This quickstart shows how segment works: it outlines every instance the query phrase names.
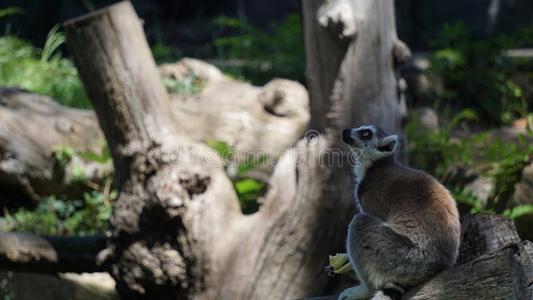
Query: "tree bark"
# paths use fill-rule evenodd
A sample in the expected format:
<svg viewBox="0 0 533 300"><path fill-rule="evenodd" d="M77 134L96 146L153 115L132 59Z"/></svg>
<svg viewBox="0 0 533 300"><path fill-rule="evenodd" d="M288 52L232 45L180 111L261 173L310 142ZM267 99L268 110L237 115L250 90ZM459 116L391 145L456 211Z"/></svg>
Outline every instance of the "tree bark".
<svg viewBox="0 0 533 300"><path fill-rule="evenodd" d="M119 192L111 222L112 237L105 262L110 264L119 290L128 297L143 295L148 298L191 298L205 287L209 279L219 272L220 256L229 255L226 241L234 236L225 232L233 228L231 221L240 214L235 194L214 151L193 142L180 131L180 120L174 121L170 115L170 104L144 36L141 23L129 2L122 2L65 23L69 46L83 82L90 97L111 150Z"/></svg>
<svg viewBox="0 0 533 300"><path fill-rule="evenodd" d="M410 56L410 50L397 38L393 1L389 0L315 0L301 2L307 65L306 76L311 99L311 127L323 132L337 133L344 127L355 127L366 124L378 125L388 132L400 135L403 141L396 156L401 162L406 162L405 141L401 128L402 122L407 116L405 104L400 101L399 90L394 67L406 61Z"/></svg>
<svg viewBox="0 0 533 300"><path fill-rule="evenodd" d="M499 216L486 214L471 216L465 216L462 220L462 232L460 253L455 267L439 274L427 282L410 290L403 299L472 299L476 298L491 299L533 299L533 244L529 241L521 242L515 227L511 220Z"/></svg>
<svg viewBox="0 0 533 300"><path fill-rule="evenodd" d="M123 2L65 23L69 46L112 152L119 188L119 195L111 222L112 236L108 249L101 255L110 266L120 291L128 297L202 299L290 299L316 294L324 289L329 281L323 269L328 255L342 250L345 227L353 213L350 172L345 160L345 149L340 146L339 129L363 122L372 122L394 131L399 130L399 121L393 108L397 106L392 61L394 38L389 32L393 27L393 1L360 1L365 9L352 11L365 15L356 39L344 40L350 51L330 53L323 57L308 55L308 64L312 66L322 59L331 59L336 65L328 65L323 88L312 87L312 93L320 91L324 97L313 97L313 128L324 134L309 136L284 153L278 162L270 179L270 187L260 211L250 216L242 216L234 192L217 156L208 148L191 140L183 120L170 118L168 98L160 82L139 21L130 4ZM320 1L304 1L303 6L307 48L316 50L317 45L308 42L311 28L318 27L317 11ZM371 79L349 74L378 68ZM363 97L353 98L353 91L364 92ZM365 113L355 103L365 103ZM337 71L328 68L343 70L339 81ZM376 40L371 46L358 45ZM384 104L386 113L376 108ZM350 81L350 88L340 83ZM320 84L310 79L310 85ZM328 42L319 40L319 46Z"/></svg>
<svg viewBox="0 0 533 300"><path fill-rule="evenodd" d="M302 2L303 25L306 50L307 68L306 72L311 99L311 108L312 116L311 127L323 131L327 129L338 130L345 126L354 126L362 124L375 124L392 133L401 133L401 124L400 103L398 97L397 83L394 74L394 58L397 57L399 61L405 60L408 53L403 43L397 39L393 0L331 0L325 1L315 0Z"/></svg>

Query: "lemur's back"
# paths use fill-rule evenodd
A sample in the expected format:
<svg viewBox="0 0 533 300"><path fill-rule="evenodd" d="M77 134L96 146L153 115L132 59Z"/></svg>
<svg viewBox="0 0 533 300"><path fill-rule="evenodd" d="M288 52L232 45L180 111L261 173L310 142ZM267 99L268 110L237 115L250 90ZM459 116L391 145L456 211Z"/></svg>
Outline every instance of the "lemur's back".
<svg viewBox="0 0 533 300"><path fill-rule="evenodd" d="M360 212L354 216L348 227L346 243L347 255L361 284L344 290L338 298L343 300L368 299L372 294L398 298L409 288L417 285L454 264L458 252L460 229L458 214L455 202L448 191L436 180L423 172L403 167L395 163L394 156L399 140L398 135L389 135L382 129L373 125L365 125L357 128L345 129L342 133L343 140L357 156L357 162L354 169Z"/></svg>
<svg viewBox="0 0 533 300"><path fill-rule="evenodd" d="M384 162L369 169L358 190L359 199L365 212L375 216L390 224L395 231L409 237L415 243L435 253L434 259L443 264L443 268L449 267L455 263L460 235L460 226L457 208L454 200L448 191L435 179L424 172L404 167L393 162Z"/></svg>

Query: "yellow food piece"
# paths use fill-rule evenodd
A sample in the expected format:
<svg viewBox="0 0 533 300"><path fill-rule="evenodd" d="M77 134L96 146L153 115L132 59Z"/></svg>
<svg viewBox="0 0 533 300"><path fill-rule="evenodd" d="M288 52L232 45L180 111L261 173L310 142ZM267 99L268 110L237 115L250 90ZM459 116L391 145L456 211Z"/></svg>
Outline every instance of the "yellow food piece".
<svg viewBox="0 0 533 300"><path fill-rule="evenodd" d="M352 267L348 257L347 254L343 253L339 253L333 256L329 255L329 266L331 271L336 274L340 274L348 272L352 270Z"/></svg>

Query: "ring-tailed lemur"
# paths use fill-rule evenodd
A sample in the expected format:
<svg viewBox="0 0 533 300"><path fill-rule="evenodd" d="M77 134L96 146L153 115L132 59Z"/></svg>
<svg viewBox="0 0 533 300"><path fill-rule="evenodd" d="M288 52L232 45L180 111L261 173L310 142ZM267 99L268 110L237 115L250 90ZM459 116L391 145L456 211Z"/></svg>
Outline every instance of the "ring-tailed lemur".
<svg viewBox="0 0 533 300"><path fill-rule="evenodd" d="M386 135L382 129L375 126L363 126L358 128L343 130L343 140L357 156L357 162L354 168L356 182L355 197L359 211L349 225L346 243L348 257L360 281L360 285L344 290L338 298L343 300L354 299L366 299L376 295L386 295L390 298L403 294L405 289L415 286L454 264L458 253L460 234L460 222L455 202L448 190L435 179L424 172L405 167L395 162L394 154L398 144L398 135Z"/></svg>

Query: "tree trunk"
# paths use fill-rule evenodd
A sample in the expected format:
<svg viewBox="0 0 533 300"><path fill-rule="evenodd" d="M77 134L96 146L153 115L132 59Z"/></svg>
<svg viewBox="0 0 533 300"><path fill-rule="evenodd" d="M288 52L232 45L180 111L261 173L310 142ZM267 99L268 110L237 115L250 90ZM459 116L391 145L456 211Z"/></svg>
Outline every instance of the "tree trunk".
<svg viewBox="0 0 533 300"><path fill-rule="evenodd" d="M400 102L399 93L394 67L406 61L410 56L410 52L406 45L397 38L393 0L307 0L301 2L307 65L306 75L311 99L311 127L322 132L329 130L336 134L344 127L355 127L366 124L378 125L390 133L396 133L402 137L401 126L407 115L405 104ZM405 143L401 143L397 156L400 161L406 162Z"/></svg>
<svg viewBox="0 0 533 300"><path fill-rule="evenodd" d="M213 150L189 140L180 129L180 120L174 121L170 114L170 104L144 36L141 23L129 2L121 2L110 7L70 21L65 24L69 46L83 82L90 97L111 150L119 192L111 222L112 238L108 249L102 257L105 263L110 265L117 282L117 288L126 296L144 295L148 298L192 298L195 294L213 287L210 281L220 274L221 256L229 256L228 240L236 237L228 232L234 228L233 222L240 214L238 204L230 182L225 175L220 162Z"/></svg>
<svg viewBox="0 0 533 300"><path fill-rule="evenodd" d="M306 72L311 99L312 127L321 131L328 129L338 130L345 126L354 126L362 124L375 124L392 133L401 133L401 111L394 69L395 55L398 60L404 61L409 54L407 48L397 39L393 0L325 0L301 1L302 6L304 37L306 49L307 68Z"/></svg>
<svg viewBox="0 0 533 300"><path fill-rule="evenodd" d="M241 215L232 186L224 172L219 159L210 149L189 139L182 120L170 118L168 98L160 81L139 21L129 2L123 2L66 23L68 44L111 149L120 191L111 222L112 234L108 249L100 256L109 265L123 295L162 299L180 297L184 299L291 299L316 294L324 289L329 280L323 269L328 255L342 250L346 226L353 213L350 172L345 160L345 149L340 147L339 128L370 121L392 131L399 131L399 122L392 54L395 39L392 1L365 0L356 2L362 7L353 7L353 12L365 17L357 20L358 38L340 41L350 50L307 56L310 67L325 59L335 61L336 65L327 64L322 86L316 88L316 80L310 78L311 91L324 96L312 96L312 125L323 134L309 136L284 153L278 162L271 177L269 190L260 211L250 216ZM320 1L303 1L303 9L307 49L311 52L337 38L328 36L326 40L309 41L313 28L318 28L317 11ZM354 75L369 70L368 77ZM329 68L341 70L340 75ZM353 98L355 92L363 93Z"/></svg>

